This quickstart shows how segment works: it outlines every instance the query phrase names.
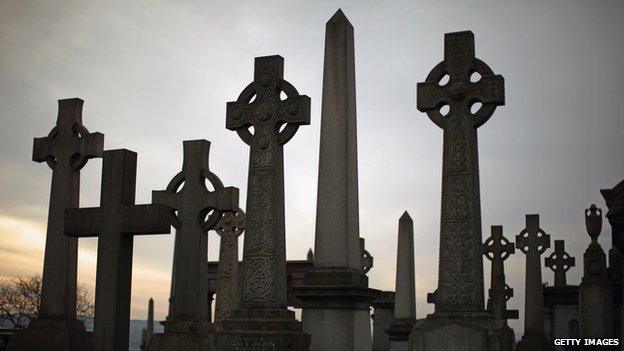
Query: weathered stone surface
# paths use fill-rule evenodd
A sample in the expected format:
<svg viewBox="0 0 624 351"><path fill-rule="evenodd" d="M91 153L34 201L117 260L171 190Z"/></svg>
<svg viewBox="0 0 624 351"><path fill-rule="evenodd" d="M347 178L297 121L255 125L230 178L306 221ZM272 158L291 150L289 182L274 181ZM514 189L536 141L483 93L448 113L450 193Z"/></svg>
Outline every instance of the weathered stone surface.
<svg viewBox="0 0 624 351"><path fill-rule="evenodd" d="M231 187L224 187L221 181L209 168L209 154L210 142L203 140L184 141L184 160L182 170L171 181L165 191L153 191L153 202L167 206L172 210L172 225L177 229L175 249L179 251L174 256L176 260L174 264L175 270L172 275L175 295L172 299L174 303L167 318L164 335L158 335L158 342L151 343L149 351L189 349L196 345L177 343L208 338L207 334L211 331L208 302L207 267L207 231L215 227L224 212L236 210L238 206L238 189ZM187 337L171 336L171 334L196 334L196 337ZM210 183L215 191L209 191L205 183ZM203 345L209 342L197 342Z"/></svg>
<svg viewBox="0 0 624 351"><path fill-rule="evenodd" d="M497 106L504 105L504 78L496 74L482 61L475 57L474 35L470 31L445 34L444 60L431 71L425 81L417 84L417 107L420 112L425 112L434 124L443 129L443 157L439 271L437 291L429 296L429 301L435 302L435 313L416 323L410 337L410 349L419 351L440 350L499 350L504 342L505 327L484 310L484 293L477 131L492 115ZM481 77L477 82L471 82L471 76L476 71ZM443 80L447 75L449 79L446 84ZM448 113L443 109L444 105L449 108ZM482 105L478 109L477 101Z"/></svg>
<svg viewBox="0 0 624 351"><path fill-rule="evenodd" d="M238 259L238 237L244 232L246 225L245 214L240 208L235 212L225 213L215 228L221 239L220 244L217 289L217 299L215 311L215 321L218 322L230 317L232 311L239 308L240 298L240 279Z"/></svg>
<svg viewBox="0 0 624 351"><path fill-rule="evenodd" d="M63 236L65 209L79 206L80 171L90 158L102 157L104 135L97 133L89 133L82 123L82 99L74 99L59 100L59 108L56 124L47 137L33 139L33 162L46 162L52 170L52 176L48 216L40 308L40 317L29 325L29 331L18 331L12 339L9 350L51 350L51 345L57 345L57 350L69 350L80 340L72 341L80 334L85 332L84 325L76 319L77 239Z"/></svg>
<svg viewBox="0 0 624 351"><path fill-rule="evenodd" d="M491 261L491 283L489 293L489 298L487 308L492 314L496 320L518 319L518 310L507 310L506 302L513 296L513 289L509 287L506 283L504 267L504 261L512 255L515 251L515 246L503 236L503 226L491 226L491 236L483 244L484 255Z"/></svg>
<svg viewBox="0 0 624 351"><path fill-rule="evenodd" d="M357 162L357 129L353 27L342 11L338 10L326 24L319 166L314 268L306 277L306 285L295 292L303 305L302 320L306 331L312 335L311 351L355 351L372 349L372 340L370 330L370 307L378 291L368 290L368 280L364 274L372 267L372 256L364 248L363 241L359 237L358 171Z"/></svg>
<svg viewBox="0 0 624 351"><path fill-rule="evenodd" d="M390 350L390 340L386 331L390 326L394 318L394 292L390 291L381 291L373 303L374 313L372 316L373 324L373 351L386 351Z"/></svg>
<svg viewBox="0 0 624 351"><path fill-rule="evenodd" d="M136 169L136 153L128 150L112 150L104 152L103 159L100 207L92 208L68 209L65 215L65 234L74 237L99 237L96 282L94 334L94 351L110 351L127 350L129 333L131 284L132 276L132 256L134 235L161 234L170 233L170 209L161 205L135 205Z"/></svg>
<svg viewBox="0 0 624 351"><path fill-rule="evenodd" d="M577 285L566 285L564 286L543 286L544 306L545 334L547 339L551 340L555 338L569 338L574 336L569 333L569 323L573 320L578 320L579 317L578 312L579 290Z"/></svg>
<svg viewBox="0 0 624 351"><path fill-rule="evenodd" d="M555 240L555 250L550 256L545 258L545 265L553 271L555 276L554 283L555 286L563 286L567 285L566 276L566 272L575 266L575 258L570 256L565 250L565 240Z"/></svg>
<svg viewBox="0 0 624 351"><path fill-rule="evenodd" d="M517 347L517 351L542 350L550 350L550 345L545 336L543 291L541 271L540 257L550 246L550 236L541 229L539 223L539 215L534 214L530 215L526 215L526 227L521 233L516 236L516 247L526 255L525 301L524 328L524 333Z"/></svg>
<svg viewBox="0 0 624 351"><path fill-rule="evenodd" d="M235 131L250 148L250 154L247 201L247 226L244 241L242 283L240 309L233 311L230 318L222 321L223 330L217 335L217 346L220 351L269 350L286 350L289 346L293 351L308 350L310 337L301 331L301 325L287 309L286 255L284 220L283 146L292 138L300 126L310 124L310 98L300 95L292 85L283 79L283 58L277 55L255 58L254 81L245 88L236 101L227 103L226 129ZM283 92L287 96L283 101L279 95ZM253 127L253 134L248 128Z"/></svg>
<svg viewBox="0 0 624 351"><path fill-rule="evenodd" d="M585 211L586 227L591 240L590 244L584 253L583 257L584 265L584 274L579 289L579 305L580 327L581 336L585 338L610 338L613 334L613 307L612 286L611 282L608 278L606 266L606 256L598 242L598 238L601 232L602 222L602 211L592 204L590 208Z"/></svg>
<svg viewBox="0 0 624 351"><path fill-rule="evenodd" d="M387 331L390 341L390 351L403 351L408 349L410 332L416 320L415 274L414 257L414 244L413 221L406 210L399 220L399 224L397 246L397 257L395 291L394 317L392 322Z"/></svg>

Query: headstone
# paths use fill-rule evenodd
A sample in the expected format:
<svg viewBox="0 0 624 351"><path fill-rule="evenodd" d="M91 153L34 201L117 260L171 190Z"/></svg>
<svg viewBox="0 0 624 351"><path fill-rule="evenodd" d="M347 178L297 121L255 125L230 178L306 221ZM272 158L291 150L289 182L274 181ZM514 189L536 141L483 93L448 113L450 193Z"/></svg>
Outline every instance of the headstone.
<svg viewBox="0 0 624 351"><path fill-rule="evenodd" d="M368 278L365 273L371 266L369 262L370 256L363 251L360 243L358 189L357 144L354 45L353 27L342 11L338 10L326 24L323 79L318 186L317 197L314 257L314 269L306 276L305 286L295 292L303 304L302 319L305 331L312 335L311 351L356 351L373 349L370 329L370 308L379 291L368 289Z"/></svg>
<svg viewBox="0 0 624 351"><path fill-rule="evenodd" d="M129 341L130 305L132 273L132 259L134 235L163 234L170 232L170 213L167 207L160 205L135 205L136 171L136 153L124 149L104 151L103 158L100 207L92 208L68 209L65 215L65 235L76 237L98 237L98 257L97 261L93 351L110 351L127 350Z"/></svg>
<svg viewBox="0 0 624 351"><path fill-rule="evenodd" d="M391 291L381 291L373 303L374 314L371 316L373 321L373 351L390 351L390 340L386 331L390 326L394 318L394 312L395 294Z"/></svg>
<svg viewBox="0 0 624 351"><path fill-rule="evenodd" d="M549 256L545 258L545 263L546 267L550 268L554 273L554 285L558 287L567 285L566 278L566 272L575 266L575 258L570 256L565 250L565 240L555 240L555 249L553 253Z"/></svg>
<svg viewBox="0 0 624 351"><path fill-rule="evenodd" d="M78 247L76 238L63 236L65 209L79 206L80 171L90 158L102 157L104 137L101 133L89 133L82 123L82 112L83 100L76 98L59 100L59 109L56 125L45 138L34 138L33 155L33 162L46 162L52 170L52 175L45 250L41 299L39 309L39 318L32 321L27 329L16 332L7 350L40 350L41 345L56 345L59 351L68 350L83 345L85 328L82 322L76 320L77 261Z"/></svg>
<svg viewBox="0 0 624 351"><path fill-rule="evenodd" d="M606 256L598 242L598 238L601 232L602 222L602 211L593 204L585 212L586 229L591 239L590 244L584 253L583 257L584 265L584 274L579 289L579 305L580 327L581 337L586 338L610 338L613 334L613 318L612 311L613 307L612 286L611 282L608 278L606 263Z"/></svg>
<svg viewBox="0 0 624 351"><path fill-rule="evenodd" d="M612 247L609 251L609 271L614 287L614 337L618 337L622 340L621 344L624 345L624 323L622 322L624 318L624 278L624 212L624 180L611 189L602 189L601 192L605 200L608 211L605 216L609 221L612 231Z"/></svg>
<svg viewBox="0 0 624 351"><path fill-rule="evenodd" d="M250 148L247 202L247 227L244 238L242 282L240 309L233 311L230 319L222 321L223 330L217 337L218 351L285 350L289 348L294 351L308 350L310 339L302 330L302 324L295 319L294 312L287 309L286 253L284 219L283 146L293 137L300 126L310 124L310 98L300 95L292 85L283 79L283 58L277 55L255 58L254 81L245 88L236 101L227 103L227 129L237 132L239 136ZM287 96L283 101L279 96L282 92ZM253 126L253 134L249 129Z"/></svg>
<svg viewBox="0 0 624 351"><path fill-rule="evenodd" d="M390 341L390 351L407 351L409 344L409 336L416 319L415 273L414 256L414 244L413 221L406 210L399 220L399 224L397 246L397 256L394 311L393 320L387 331Z"/></svg>
<svg viewBox="0 0 624 351"><path fill-rule="evenodd" d="M507 310L507 302L513 295L513 289L506 284L504 265L505 260L515 253L515 245L503 236L503 227L499 225L497 226L491 226L491 236L484 242L483 247L484 254L491 262L491 281L489 293L488 309L492 314L496 320L518 319L518 310Z"/></svg>
<svg viewBox="0 0 624 351"><path fill-rule="evenodd" d="M531 351L550 350L551 346L545 337L544 318L544 308L541 261L540 257L550 246L550 235L546 234L540 227L539 222L539 215L534 214L530 215L526 215L526 227L521 233L516 236L516 247L526 255L525 299L524 332L522 339L517 346L517 351Z"/></svg>
<svg viewBox="0 0 624 351"><path fill-rule="evenodd" d="M154 301L150 297L148 305L148 313L146 327L142 330L142 334L140 348L142 350L147 350L151 339L154 333Z"/></svg>
<svg viewBox="0 0 624 351"><path fill-rule="evenodd" d="M176 350L202 350L212 343L212 332L208 306L207 263L208 231L215 227L224 212L237 210L238 206L238 189L233 187L224 187L221 181L209 168L209 156L210 142L206 140L184 141L184 160L182 170L169 183L165 191L153 191L153 202L167 206L174 212L172 224L176 229L176 241L175 248L178 252L175 256L178 261L174 263L175 271L171 274L174 280L175 302L166 322L164 334L156 335L150 345L149 351ZM211 184L214 191L207 189L207 183Z"/></svg>
<svg viewBox="0 0 624 351"><path fill-rule="evenodd" d="M417 107L420 112L425 112L432 122L443 130L443 155L441 217L438 282L437 291L430 301L435 301L435 312L424 320L417 322L412 333L410 344L412 350L465 350L468 344L474 350L487 350L489 345L500 345L501 329L493 325L494 319L484 308L484 294L481 221L477 131L492 115L498 106L504 105L504 78L496 74L482 61L475 57L474 33L468 31L445 34L444 60L431 71L425 81L417 84ZM471 77L478 78L473 83Z"/></svg>
<svg viewBox="0 0 624 351"><path fill-rule="evenodd" d="M215 230L220 236L220 244L218 274L217 299L215 311L215 321L218 322L230 317L232 311L239 308L240 296L239 297L240 283L240 278L238 260L238 238L244 231L246 227L245 213L240 208L235 212L230 212L223 215Z"/></svg>

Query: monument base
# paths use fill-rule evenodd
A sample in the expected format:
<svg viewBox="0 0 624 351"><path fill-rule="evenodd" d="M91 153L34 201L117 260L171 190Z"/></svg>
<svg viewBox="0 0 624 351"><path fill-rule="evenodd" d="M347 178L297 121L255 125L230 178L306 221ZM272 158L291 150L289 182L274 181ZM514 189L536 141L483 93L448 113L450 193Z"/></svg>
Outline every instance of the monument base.
<svg viewBox="0 0 624 351"><path fill-rule="evenodd" d="M71 320L41 319L37 319L32 321L27 329L16 331L11 338L7 347L6 351L85 351L92 350L93 342L92 333L86 331L83 323L75 319Z"/></svg>
<svg viewBox="0 0 624 351"><path fill-rule="evenodd" d="M390 351L409 351L409 337L413 327L416 321L410 318L404 319L394 319L386 331L390 341Z"/></svg>
<svg viewBox="0 0 624 351"><path fill-rule="evenodd" d="M315 268L306 274L303 286L293 289L295 295L302 303L302 318L305 332L309 333L312 337L311 351L356 351L372 349L370 313L370 308L380 291L368 288L368 278L360 271L330 268Z"/></svg>
<svg viewBox="0 0 624 351"><path fill-rule="evenodd" d="M216 334L216 349L221 351L309 351L311 336L302 331L302 323L296 320L294 312L289 310L267 310L258 309L254 310L234 310L230 318L221 322L222 329Z"/></svg>
<svg viewBox="0 0 624 351"><path fill-rule="evenodd" d="M191 351L217 351L214 339L215 327L212 323L205 321L167 321L163 323L166 331L162 334L154 334L151 338L147 350L150 351L176 351L180 350Z"/></svg>
<svg viewBox="0 0 624 351"><path fill-rule="evenodd" d="M437 312L417 321L410 336L410 351L434 351L438 350L453 351L505 351L512 350L514 334L504 321L494 320L493 316L486 312L475 312L449 313Z"/></svg>

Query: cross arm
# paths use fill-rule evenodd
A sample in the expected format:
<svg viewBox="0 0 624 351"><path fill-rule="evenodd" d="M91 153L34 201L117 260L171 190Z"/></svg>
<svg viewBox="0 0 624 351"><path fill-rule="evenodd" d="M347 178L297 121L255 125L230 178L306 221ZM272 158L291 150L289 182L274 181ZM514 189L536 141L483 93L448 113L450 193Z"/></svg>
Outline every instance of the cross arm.
<svg viewBox="0 0 624 351"><path fill-rule="evenodd" d="M163 190L161 191L152 191L152 202L155 204L164 205L174 209L179 209L179 203L178 201L179 197L179 193L173 193L167 190Z"/></svg>
<svg viewBox="0 0 624 351"><path fill-rule="evenodd" d="M291 124L304 125L310 125L310 115L311 111L310 109L311 103L309 97L305 95L298 95L300 96L290 97L285 100L281 102L281 106L280 121Z"/></svg>
<svg viewBox="0 0 624 351"><path fill-rule="evenodd" d="M104 134L97 132L92 133L88 133L84 135L81 140L80 147L80 153L83 157L88 158L97 158L102 157L103 153L104 139Z"/></svg>
<svg viewBox="0 0 624 351"><path fill-rule="evenodd" d="M102 227L101 218L101 208L81 208L79 209L68 209L65 211L64 228L64 235L72 237L96 237L100 232Z"/></svg>
<svg viewBox="0 0 624 351"><path fill-rule="evenodd" d="M474 99L479 101L484 104L494 104L498 106L505 104L504 77L500 75L491 75L489 76L483 76L480 81L476 85L474 91Z"/></svg>
<svg viewBox="0 0 624 351"><path fill-rule="evenodd" d="M172 222L171 212L167 206L161 205L150 204L146 205L136 205L124 206L121 213L122 219L122 233L139 235L156 234L166 234L170 233L170 226Z"/></svg>
<svg viewBox="0 0 624 351"><path fill-rule="evenodd" d="M239 193L239 189L235 187L225 187L220 189L215 190L215 192L207 194L207 200L210 201L210 207L222 211L236 211L238 208Z"/></svg>
<svg viewBox="0 0 624 351"><path fill-rule="evenodd" d="M40 138L34 138L33 143L33 151L32 160L40 163L46 161L47 156L52 156L52 152L50 142L48 137L44 137Z"/></svg>

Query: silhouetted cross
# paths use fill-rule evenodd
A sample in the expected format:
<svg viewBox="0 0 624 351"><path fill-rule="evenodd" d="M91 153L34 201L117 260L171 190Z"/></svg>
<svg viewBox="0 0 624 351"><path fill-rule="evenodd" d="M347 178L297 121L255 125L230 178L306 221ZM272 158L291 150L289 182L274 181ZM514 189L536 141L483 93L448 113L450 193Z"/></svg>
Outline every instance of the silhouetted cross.
<svg viewBox="0 0 624 351"><path fill-rule="evenodd" d="M555 274L555 286L566 286L566 273L570 268L575 266L575 258L570 256L565 250L565 244L564 240L555 240L555 250L550 256L545 258L545 265L551 269Z"/></svg>

